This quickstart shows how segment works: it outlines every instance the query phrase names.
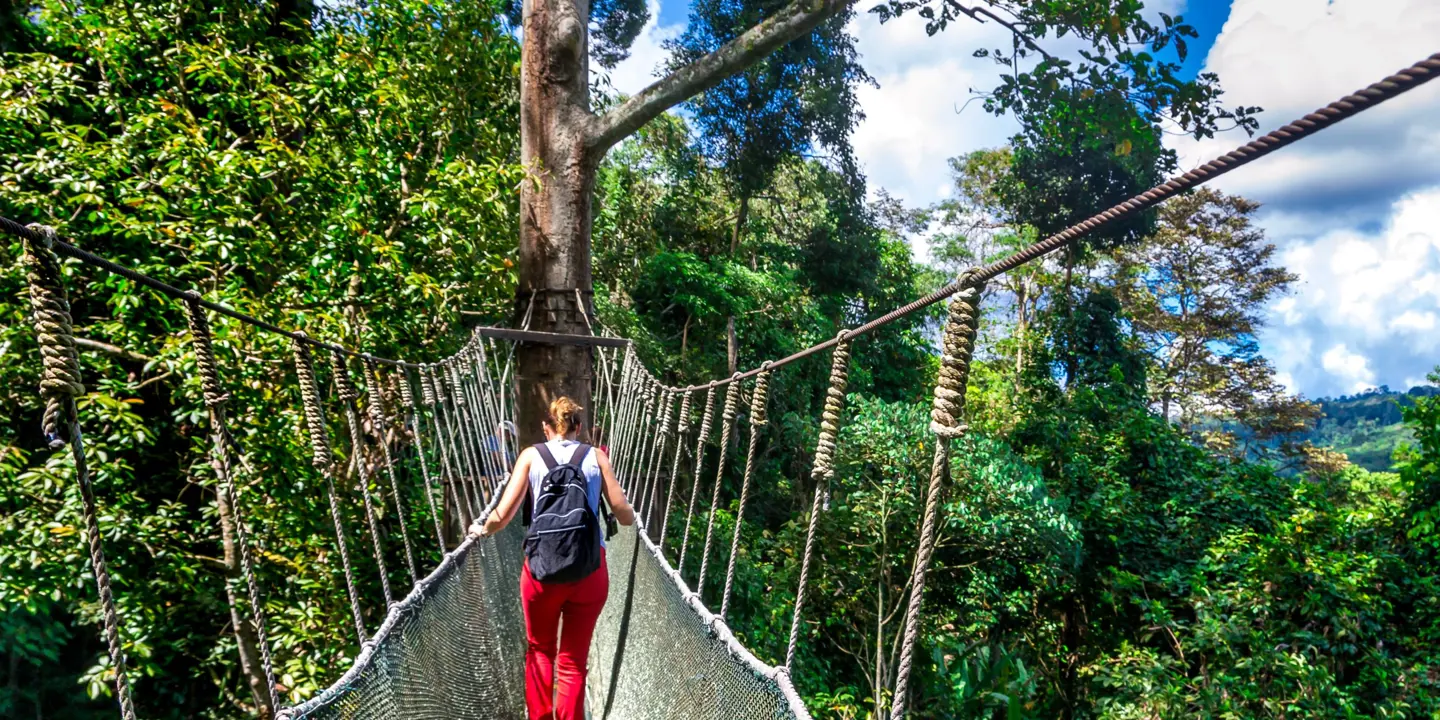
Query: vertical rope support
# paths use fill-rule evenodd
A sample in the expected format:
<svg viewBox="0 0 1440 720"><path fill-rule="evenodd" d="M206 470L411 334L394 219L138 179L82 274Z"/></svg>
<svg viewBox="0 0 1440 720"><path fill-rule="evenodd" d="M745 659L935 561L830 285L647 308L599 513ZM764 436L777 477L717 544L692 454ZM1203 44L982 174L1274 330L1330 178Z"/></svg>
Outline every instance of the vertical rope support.
<svg viewBox="0 0 1440 720"><path fill-rule="evenodd" d="M272 714L281 707L274 672L266 625L258 582L255 576L250 544L234 485L229 452L232 443L226 417L225 405L229 399L219 379L218 364L213 351L212 334L208 319L198 301L200 297L192 291L186 302L187 319L202 385L203 398L209 412L212 440L212 464L219 486L219 492L223 493L230 508L230 521L233 526L240 570L245 583L264 676ZM226 530L222 516L222 533Z"/></svg>
<svg viewBox="0 0 1440 720"><path fill-rule="evenodd" d="M679 557L677 572L683 574L697 498L699 494L701 481L703 477L704 450L712 429L712 423L715 405L715 385L712 381L707 390L705 405L702 415L701 426L697 437L695 455L696 462L691 495L687 509L685 529L682 538L682 546Z"/></svg>
<svg viewBox="0 0 1440 720"><path fill-rule="evenodd" d="M669 427L674 404L674 391L665 387L660 393L661 407L659 421L656 427L658 431L652 454L647 482L647 490L643 499L645 525L647 529L653 521L654 506L658 498L658 491L666 446L673 442L673 432Z"/></svg>
<svg viewBox="0 0 1440 720"><path fill-rule="evenodd" d="M302 400L312 451L312 465L321 473L326 483L328 500L337 540L337 548L341 557L343 572L359 643L363 644L367 638L337 495L334 485L334 464L314 370L314 364L308 345L296 337L292 342L298 383L301 390Z"/></svg>
<svg viewBox="0 0 1440 720"><path fill-rule="evenodd" d="M42 359L40 394L45 403L42 425L50 450L57 450L68 442L75 464L76 483L81 497L90 558L102 611L102 623L110 661L115 673L115 692L124 720L135 720L136 716L127 673L127 665L119 630L119 622L99 526L99 512L84 454L83 440L75 397L85 392L81 379L78 353L74 343L70 307L61 280L61 266L52 246L57 235L52 228L32 223L28 228L41 236L40 243L22 237L33 320Z"/></svg>
<svg viewBox="0 0 1440 720"><path fill-rule="evenodd" d="M363 456L365 448L360 419L356 405L359 399L359 391L351 379L345 355L337 350L331 350L334 382L338 396L345 410L351 443L350 463L356 474L361 492L368 526L371 535L373 553L387 607L394 602L384 558L383 547L373 502L370 495L368 467Z"/></svg>
<svg viewBox="0 0 1440 720"><path fill-rule="evenodd" d="M704 582L707 571L713 535L715 511L717 511L726 463L728 446L736 418L740 387L737 371L728 386L725 403L722 415L722 431L719 456L708 520L696 593L703 597Z"/></svg>
<svg viewBox="0 0 1440 720"><path fill-rule="evenodd" d="M421 367L421 375L425 383L424 388L429 394L426 403L433 403L442 452L442 461L448 458L447 468L450 473L449 491L448 495L453 498L460 517L462 527L467 527L478 512L465 486L465 462L457 448L439 375L434 365L426 365Z"/></svg>
<svg viewBox="0 0 1440 720"><path fill-rule="evenodd" d="M812 465L811 477L815 484L815 491L808 523L806 538L787 648L785 667L793 678L794 662L802 621L804 604L810 570L815 553L815 539L822 502L834 473L833 465L848 380L850 344L847 338L848 331L841 330L832 354L832 365L817 446Z"/></svg>
<svg viewBox="0 0 1440 720"><path fill-rule="evenodd" d="M381 376L376 362L367 356L364 360L364 370L370 391L367 398L368 409L374 434L382 449L382 454L386 473L391 486L397 521L399 525L407 563L407 568L413 585L418 582L418 575L407 527L404 503L394 469L394 464L389 441L387 437L387 425L383 405Z"/></svg>
<svg viewBox="0 0 1440 720"><path fill-rule="evenodd" d="M733 584L735 568L745 509L760 437L764 428L768 424L767 413L768 387L771 375L770 362L766 361L761 367L761 372L757 375L751 399L750 416L750 437L740 497L736 515L731 547L719 616L723 619L726 617Z"/></svg>
<svg viewBox="0 0 1440 720"><path fill-rule="evenodd" d="M453 457L453 447L448 438L441 405L433 384L429 365L421 365L418 374L421 385L423 403L432 409L435 432L435 444L438 449L441 462L441 502L446 508L447 514L449 504L453 498L458 518L466 527L471 522L463 504L457 494L458 472L455 467L456 461Z"/></svg>
<svg viewBox="0 0 1440 720"><path fill-rule="evenodd" d="M630 473L631 478L629 490L633 495L637 508L643 505L643 484L645 476L648 449L653 445L654 433L642 432L644 428L650 427L654 419L658 395L656 383L646 374L642 391L644 399L644 409L641 422L637 429L636 460Z"/></svg>
<svg viewBox="0 0 1440 720"><path fill-rule="evenodd" d="M979 314L978 308L981 286L970 277L962 278L963 288L951 301L943 342L944 355L935 392L930 428L937 439L922 527L911 579L911 589L891 711L891 720L901 720L905 717L909 681L917 642L928 568L933 555L944 492L950 442L964 433L965 394Z"/></svg>
<svg viewBox="0 0 1440 720"><path fill-rule="evenodd" d="M661 532L657 546L663 554L668 526L668 521L672 511L675 492L679 482L678 471L683 454L685 437L689 427L691 402L693 393L687 390L683 392L680 409L677 416L676 431L676 437L669 485L661 523Z"/></svg>
<svg viewBox="0 0 1440 720"><path fill-rule="evenodd" d="M435 528L438 546L443 555L444 548L443 528L438 510L435 503L433 482L425 455L425 451L422 439L421 417L416 405L410 381L408 370L402 367L397 376L402 402L410 417L417 456L419 461L426 499Z"/></svg>
<svg viewBox="0 0 1440 720"><path fill-rule="evenodd" d="M478 439L474 435L477 424L472 415L463 379L454 358L450 358L443 366L453 405L457 429L462 444L471 461L472 473L472 489L477 506L482 507L488 504L489 497L484 488L490 474L478 445Z"/></svg>

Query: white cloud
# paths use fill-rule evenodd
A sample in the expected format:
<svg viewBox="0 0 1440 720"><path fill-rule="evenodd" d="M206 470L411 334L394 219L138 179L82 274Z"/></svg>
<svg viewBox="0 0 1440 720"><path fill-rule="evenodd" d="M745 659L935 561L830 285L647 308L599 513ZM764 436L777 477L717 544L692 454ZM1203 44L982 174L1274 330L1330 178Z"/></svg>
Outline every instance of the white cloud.
<svg viewBox="0 0 1440 720"><path fill-rule="evenodd" d="M660 0L647 0L650 17L640 34L630 48L630 56L609 73L610 82L616 90L629 95L641 90L659 78L658 72L670 54L663 46L664 42L678 37L686 29L683 23L663 26L659 24ZM592 66L592 74L597 69Z"/></svg>
<svg viewBox="0 0 1440 720"><path fill-rule="evenodd" d="M1322 357L1322 364L1325 369L1334 375L1348 382L1351 392L1360 392L1373 386L1374 374L1370 369L1368 360L1365 356L1351 352L1344 343L1333 346Z"/></svg>
<svg viewBox="0 0 1440 720"><path fill-rule="evenodd" d="M1436 311L1440 306L1440 190L1440 186L1408 195L1392 205L1390 219L1375 234L1340 228L1313 240L1291 243L1279 260L1300 278L1295 293L1271 306L1272 317L1280 320L1261 338L1262 346L1278 367L1311 396L1353 391L1357 383L1404 382L1424 374L1440 360L1440 320ZM1311 347L1329 347L1316 368Z"/></svg>
<svg viewBox="0 0 1440 720"><path fill-rule="evenodd" d="M1261 131L1266 132L1434 53L1440 34L1440 2L1429 0L1233 0L1230 17L1206 58L1206 70L1219 74L1226 105L1262 106ZM1440 82L1413 91L1221 178L1214 185L1268 204L1267 219L1273 236L1317 235L1339 223L1354 225L1381 222L1390 203L1408 191L1440 183L1440 127L1432 120L1440 110ZM1196 167L1244 142L1237 132L1202 141L1173 137L1168 143L1180 152L1182 169Z"/></svg>

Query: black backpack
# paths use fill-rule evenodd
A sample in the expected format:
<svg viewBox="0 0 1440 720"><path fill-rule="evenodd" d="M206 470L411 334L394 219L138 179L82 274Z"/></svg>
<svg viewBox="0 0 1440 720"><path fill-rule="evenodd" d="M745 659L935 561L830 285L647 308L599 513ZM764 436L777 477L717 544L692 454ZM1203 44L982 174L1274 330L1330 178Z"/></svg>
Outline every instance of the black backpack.
<svg viewBox="0 0 1440 720"><path fill-rule="evenodd" d="M588 480L582 471L582 464L591 447L583 444L576 447L567 463L559 464L544 443L534 446L548 468L537 495L527 494L526 506L529 529L524 541L524 549L532 578L541 582L565 583L582 580L599 568L601 545L599 520L588 503ZM605 511L607 527L614 522ZM603 487L601 493L603 513Z"/></svg>

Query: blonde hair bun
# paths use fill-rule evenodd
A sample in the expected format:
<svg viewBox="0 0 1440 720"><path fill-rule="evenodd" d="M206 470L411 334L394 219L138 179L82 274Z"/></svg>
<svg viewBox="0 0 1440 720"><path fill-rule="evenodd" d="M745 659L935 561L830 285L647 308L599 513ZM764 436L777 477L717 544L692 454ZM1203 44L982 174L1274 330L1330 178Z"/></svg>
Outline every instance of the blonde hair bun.
<svg viewBox="0 0 1440 720"><path fill-rule="evenodd" d="M567 396L561 396L550 402L547 421L551 428L556 432L562 435L567 435L579 429L584 408L580 406Z"/></svg>

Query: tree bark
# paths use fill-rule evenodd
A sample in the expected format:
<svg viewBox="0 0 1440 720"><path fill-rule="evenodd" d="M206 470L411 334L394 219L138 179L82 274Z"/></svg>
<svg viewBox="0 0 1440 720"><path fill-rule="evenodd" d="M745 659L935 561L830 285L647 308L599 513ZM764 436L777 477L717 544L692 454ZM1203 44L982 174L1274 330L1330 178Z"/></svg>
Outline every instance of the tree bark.
<svg viewBox="0 0 1440 720"><path fill-rule="evenodd" d="M587 0L526 0L523 28L521 104L522 157L533 177L522 185L520 201L520 258L516 324L529 313L531 330L567 334L589 334L583 314L591 311L591 205L599 152L592 152L587 133L593 119L588 107L587 22L589 11ZM593 373L590 349L580 346L521 344L517 349L517 423L521 443L530 444L543 440L541 424L552 400L562 395L583 400L591 396ZM585 307L577 307L576 289L585 300Z"/></svg>
<svg viewBox="0 0 1440 720"><path fill-rule="evenodd" d="M849 0L794 0L729 43L690 64L677 69L599 117L591 113L588 95L588 0L524 0L521 70L521 158L533 175L520 192L520 246L516 325L528 316L531 330L565 334L588 334L584 314L592 312L591 237L592 198L597 168L607 150L665 111L765 57L785 43L807 33L824 20L848 5ZM589 399L593 382L593 350L580 346L521 344L517 349L517 422L520 442L528 444L542 440L541 423L552 400L560 395ZM576 303L577 289L584 300Z"/></svg>

